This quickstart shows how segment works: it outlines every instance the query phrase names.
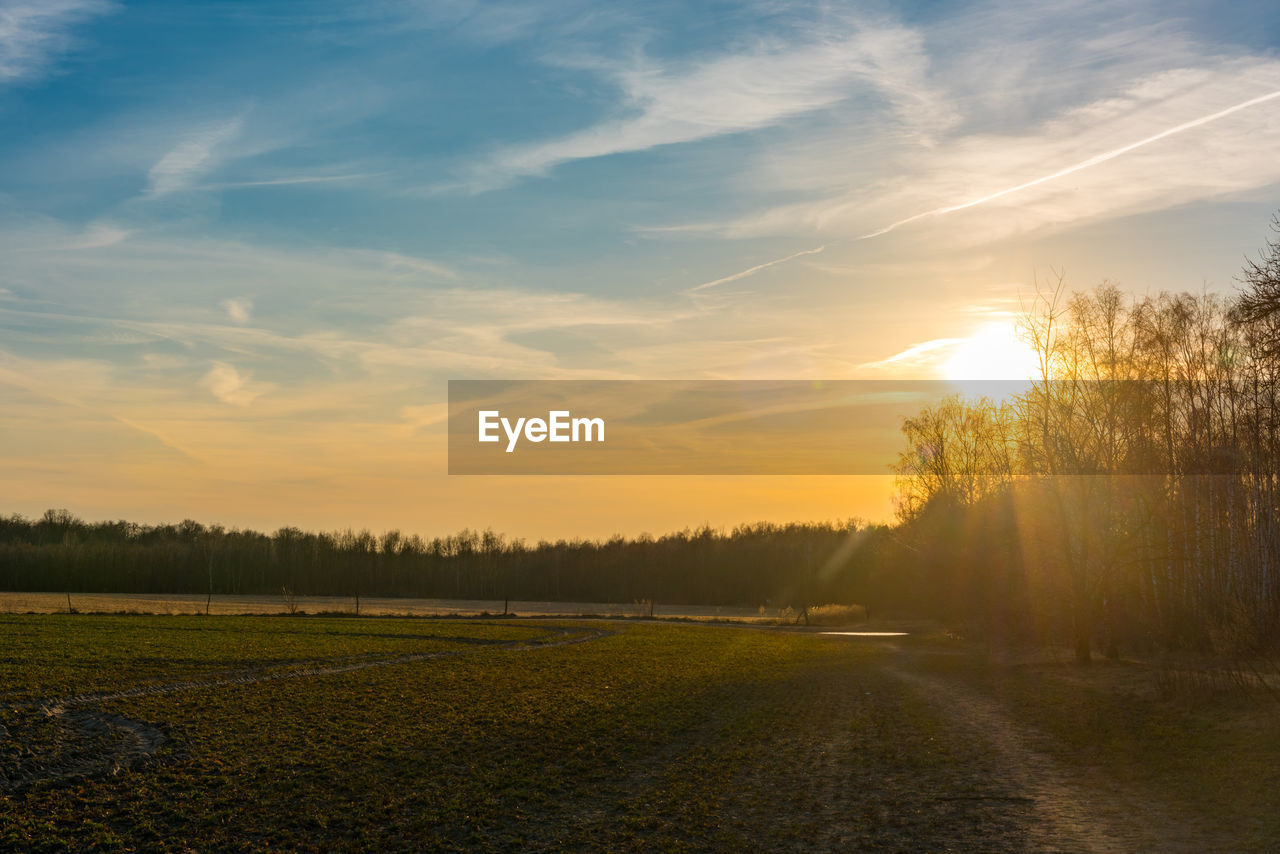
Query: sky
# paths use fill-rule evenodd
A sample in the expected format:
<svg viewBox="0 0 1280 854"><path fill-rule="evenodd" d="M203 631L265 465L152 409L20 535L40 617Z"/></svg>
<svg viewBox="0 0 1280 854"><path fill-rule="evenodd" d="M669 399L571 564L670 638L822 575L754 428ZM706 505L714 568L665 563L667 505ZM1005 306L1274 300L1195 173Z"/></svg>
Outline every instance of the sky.
<svg viewBox="0 0 1280 854"><path fill-rule="evenodd" d="M159 522L192 518L231 526L399 529L430 535L486 526L528 539L638 533L763 520L891 518L891 477L451 477L446 473L445 398L448 379L818 379L938 377L957 364L977 373L1005 363L1019 308L1059 274L1077 291L1111 280L1130 293L1233 291L1241 265L1264 245L1280 196L1280 8L1271 3L796 3L392 2L114 2L110 0L0 0L0 512L33 515L62 506L83 517Z"/></svg>

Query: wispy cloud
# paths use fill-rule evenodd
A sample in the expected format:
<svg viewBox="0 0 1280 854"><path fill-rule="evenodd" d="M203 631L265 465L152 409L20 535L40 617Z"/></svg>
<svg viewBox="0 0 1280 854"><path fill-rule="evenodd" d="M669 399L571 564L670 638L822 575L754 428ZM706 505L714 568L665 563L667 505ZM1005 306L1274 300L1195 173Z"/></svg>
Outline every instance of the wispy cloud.
<svg viewBox="0 0 1280 854"><path fill-rule="evenodd" d="M8 0L0 6L0 84L38 77L49 69L57 55L66 51L73 45L72 28L84 21L113 10L116 5L106 0L37 0L30 2Z"/></svg>
<svg viewBox="0 0 1280 854"><path fill-rule="evenodd" d="M238 115L192 133L165 154L148 172L149 184L147 196L155 198L188 188L198 177L210 169L214 163L217 148L237 136L244 126L244 115Z"/></svg>
<svg viewBox="0 0 1280 854"><path fill-rule="evenodd" d="M120 248L20 258L8 272L19 284L41 277L40 294L0 303L0 328L18 330L37 341L59 340L63 350L119 364L121 378L183 402L184 411L197 413L200 400L251 406L256 414L321 405L329 412L362 410L343 381L368 398L405 406L399 389L420 389L449 377L538 376L548 378L710 375L838 375L850 362L847 330L853 321L834 310L823 318L824 331L815 332L813 312L800 306L778 305L767 292L743 296L729 309L706 300L684 300L664 292L609 294L546 289L526 280L522 269L509 281L487 266L484 273L444 268L425 259L368 251L293 251L205 239L184 241L143 236ZM173 281L184 281L182 294L174 294ZM259 383L270 377L270 395Z"/></svg>
<svg viewBox="0 0 1280 854"><path fill-rule="evenodd" d="M226 310L229 317L234 322L243 324L249 321L252 308L252 301L245 298L225 299L221 304Z"/></svg>
<svg viewBox="0 0 1280 854"><path fill-rule="evenodd" d="M908 348L883 359L862 364L860 368L882 369L897 368L909 368L925 366L935 366L941 362L941 357L951 351L965 340L961 338L948 338L933 339L915 344Z"/></svg>
<svg viewBox="0 0 1280 854"><path fill-rule="evenodd" d="M126 240L136 232L132 229L126 229L103 223L92 223L84 229L82 233L65 244L62 248L74 250L94 249L112 246Z"/></svg>
<svg viewBox="0 0 1280 854"><path fill-rule="evenodd" d="M270 384L253 382L251 373L242 374L237 368L227 362L215 362L210 370L201 381L217 399L225 403L241 407L247 406L270 389Z"/></svg>
<svg viewBox="0 0 1280 854"><path fill-rule="evenodd" d="M847 24L830 28L837 34L810 32L804 39L782 43L774 42L696 62L677 64L655 62L643 56L623 63L599 62L583 64L610 79L621 90L616 111L631 115L606 120L585 129L547 141L503 149L476 170L474 187L500 186L515 177L542 174L563 163L760 129L870 93L886 98L902 110L914 112L918 123L948 124L954 117L950 108L919 83L928 64L919 33L903 27Z"/></svg>

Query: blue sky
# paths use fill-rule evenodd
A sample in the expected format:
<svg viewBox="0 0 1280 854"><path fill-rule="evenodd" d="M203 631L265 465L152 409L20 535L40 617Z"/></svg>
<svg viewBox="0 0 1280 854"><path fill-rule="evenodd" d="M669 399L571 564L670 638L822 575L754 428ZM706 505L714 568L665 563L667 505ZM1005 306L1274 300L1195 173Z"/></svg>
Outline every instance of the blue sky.
<svg viewBox="0 0 1280 854"><path fill-rule="evenodd" d="M683 486L688 499L657 505L650 482L513 484L503 490L443 476L443 402L446 378L868 377L891 371L927 377L982 324L1011 323L1019 301L1055 269L1081 290L1108 277L1134 293L1230 288L1245 256L1261 247L1280 192L1280 9L1269 3L701 3L199 3L0 0L0 397L0 485L22 513L63 505L83 514L156 519L190 515L255 526L365 524L428 531L487 524L517 533L572 532L565 515L527 509L549 490L564 502L582 501L581 533L861 512L873 516L888 502L809 482Z"/></svg>

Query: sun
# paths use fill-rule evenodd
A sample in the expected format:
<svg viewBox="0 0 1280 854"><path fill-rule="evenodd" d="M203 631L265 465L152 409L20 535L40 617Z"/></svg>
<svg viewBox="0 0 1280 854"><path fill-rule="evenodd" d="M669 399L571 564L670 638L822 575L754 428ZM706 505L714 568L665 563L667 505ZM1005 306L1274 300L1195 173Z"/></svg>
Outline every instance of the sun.
<svg viewBox="0 0 1280 854"><path fill-rule="evenodd" d="M1040 378L1040 364L1036 353L1022 339L1012 323L990 322L956 344L950 357L940 367L944 378L953 382L1004 380L1023 381Z"/></svg>

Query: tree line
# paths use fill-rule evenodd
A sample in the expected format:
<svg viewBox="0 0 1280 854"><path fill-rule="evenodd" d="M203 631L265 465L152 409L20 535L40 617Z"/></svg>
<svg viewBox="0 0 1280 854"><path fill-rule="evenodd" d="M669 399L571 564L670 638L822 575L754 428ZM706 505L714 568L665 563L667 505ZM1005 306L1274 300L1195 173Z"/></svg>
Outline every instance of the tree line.
<svg viewBox="0 0 1280 854"><path fill-rule="evenodd" d="M394 530L377 535L366 530L317 533L286 527L269 534L186 521L175 525L141 525L122 521L89 523L63 510L49 510L40 518L0 517L0 590L200 594L315 595L622 602L652 601L676 604L801 607L828 602L863 602L874 585L888 586L874 571L873 556L883 547L887 528L858 522L742 525L727 531L704 527L653 537L542 541L532 545L489 531L468 530L428 540Z"/></svg>

